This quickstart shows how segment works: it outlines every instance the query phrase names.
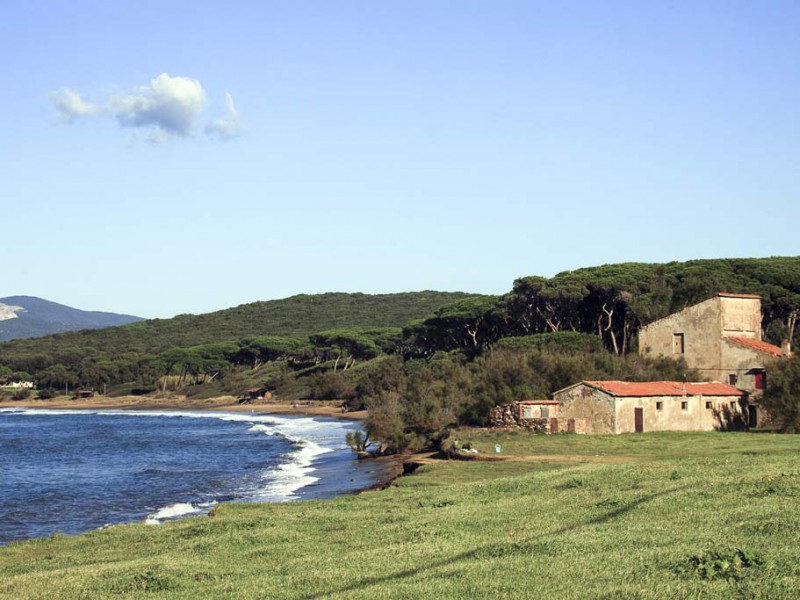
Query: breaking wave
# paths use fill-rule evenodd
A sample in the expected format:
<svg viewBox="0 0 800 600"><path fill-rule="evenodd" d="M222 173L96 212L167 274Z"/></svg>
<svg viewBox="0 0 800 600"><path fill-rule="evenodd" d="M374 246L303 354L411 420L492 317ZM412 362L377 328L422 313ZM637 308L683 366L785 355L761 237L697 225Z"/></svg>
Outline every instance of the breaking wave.
<svg viewBox="0 0 800 600"><path fill-rule="evenodd" d="M259 415L250 413L182 411L178 410L93 410L12 408L0 410L21 415L50 415L87 414L196 419L215 419L249 425L248 432L270 436L279 436L292 443L292 450L280 456L279 464L266 469L258 477L249 481L240 489L232 490L229 499L252 501L269 501L276 502L297 500L299 490L317 483L320 479L314 476L315 468L314 463L321 455L348 448L344 442L346 432L357 426L351 422L327 420L322 421L309 417L285 417L277 415ZM145 522L153 524L188 515L201 513L216 502L191 503L183 502L165 506L148 515Z"/></svg>

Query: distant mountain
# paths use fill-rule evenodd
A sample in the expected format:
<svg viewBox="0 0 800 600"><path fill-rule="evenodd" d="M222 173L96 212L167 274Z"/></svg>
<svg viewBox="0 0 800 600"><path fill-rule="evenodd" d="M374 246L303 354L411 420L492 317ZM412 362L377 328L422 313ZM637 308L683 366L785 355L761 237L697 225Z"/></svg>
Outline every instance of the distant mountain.
<svg viewBox="0 0 800 600"><path fill-rule="evenodd" d="M62 332L89 329L97 329L127 324L143 320L138 317L105 312L84 311L35 297L27 296L0 297L0 341L7 341L15 339L39 337Z"/></svg>

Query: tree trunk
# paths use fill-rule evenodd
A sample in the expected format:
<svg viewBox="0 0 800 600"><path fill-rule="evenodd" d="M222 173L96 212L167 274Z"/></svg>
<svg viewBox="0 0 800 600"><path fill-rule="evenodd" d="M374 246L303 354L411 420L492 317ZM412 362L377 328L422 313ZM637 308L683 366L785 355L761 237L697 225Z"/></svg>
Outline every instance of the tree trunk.
<svg viewBox="0 0 800 600"><path fill-rule="evenodd" d="M787 319L788 339L791 345L794 336L794 332L796 325L797 320L800 315L800 309L792 311Z"/></svg>
<svg viewBox="0 0 800 600"><path fill-rule="evenodd" d="M612 326L613 324L613 316L615 309L608 310L605 303L604 303L601 309L607 318L607 322L606 326L604 330L608 332L610 336L615 354L619 355L620 353L618 344L616 336Z"/></svg>

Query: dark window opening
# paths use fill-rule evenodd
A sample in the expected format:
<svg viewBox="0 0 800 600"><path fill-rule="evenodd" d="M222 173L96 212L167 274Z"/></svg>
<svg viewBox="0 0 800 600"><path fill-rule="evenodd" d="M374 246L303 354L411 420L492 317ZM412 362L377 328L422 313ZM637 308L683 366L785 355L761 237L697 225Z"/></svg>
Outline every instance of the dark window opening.
<svg viewBox="0 0 800 600"><path fill-rule="evenodd" d="M673 333L673 354L684 354L685 350L684 339L684 333Z"/></svg>
<svg viewBox="0 0 800 600"><path fill-rule="evenodd" d="M659 401L657 401L656 404L656 410L660 411L663 410L663 402Z"/></svg>
<svg viewBox="0 0 800 600"><path fill-rule="evenodd" d="M712 409L712 402L710 401L706 401L705 404L705 408L709 410Z"/></svg>
<svg viewBox="0 0 800 600"><path fill-rule="evenodd" d="M681 404L681 409L685 411L686 410L688 410L688 401L682 401Z"/></svg>
<svg viewBox="0 0 800 600"><path fill-rule="evenodd" d="M729 374L729 385L734 386L738 383L738 378L737 374Z"/></svg>

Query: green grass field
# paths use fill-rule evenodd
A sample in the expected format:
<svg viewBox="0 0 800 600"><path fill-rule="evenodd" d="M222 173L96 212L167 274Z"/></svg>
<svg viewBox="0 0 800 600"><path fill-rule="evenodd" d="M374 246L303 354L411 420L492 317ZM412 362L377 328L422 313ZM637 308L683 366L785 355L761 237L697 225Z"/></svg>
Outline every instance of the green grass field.
<svg viewBox="0 0 800 600"><path fill-rule="evenodd" d="M73 538L60 536L10 545L0 549L0 596L12 598L353 598L797 598L800 588L800 551L796 545L800 528L800 437L746 433L652 434L611 437L566 435L552 436L461 431L458 437L488 451L499 441L505 454L526 457L504 462L445 462L422 466L414 475L400 478L390 489L324 501L276 505L223 505L214 517L193 518L157 527L138 525L119 526Z"/></svg>

